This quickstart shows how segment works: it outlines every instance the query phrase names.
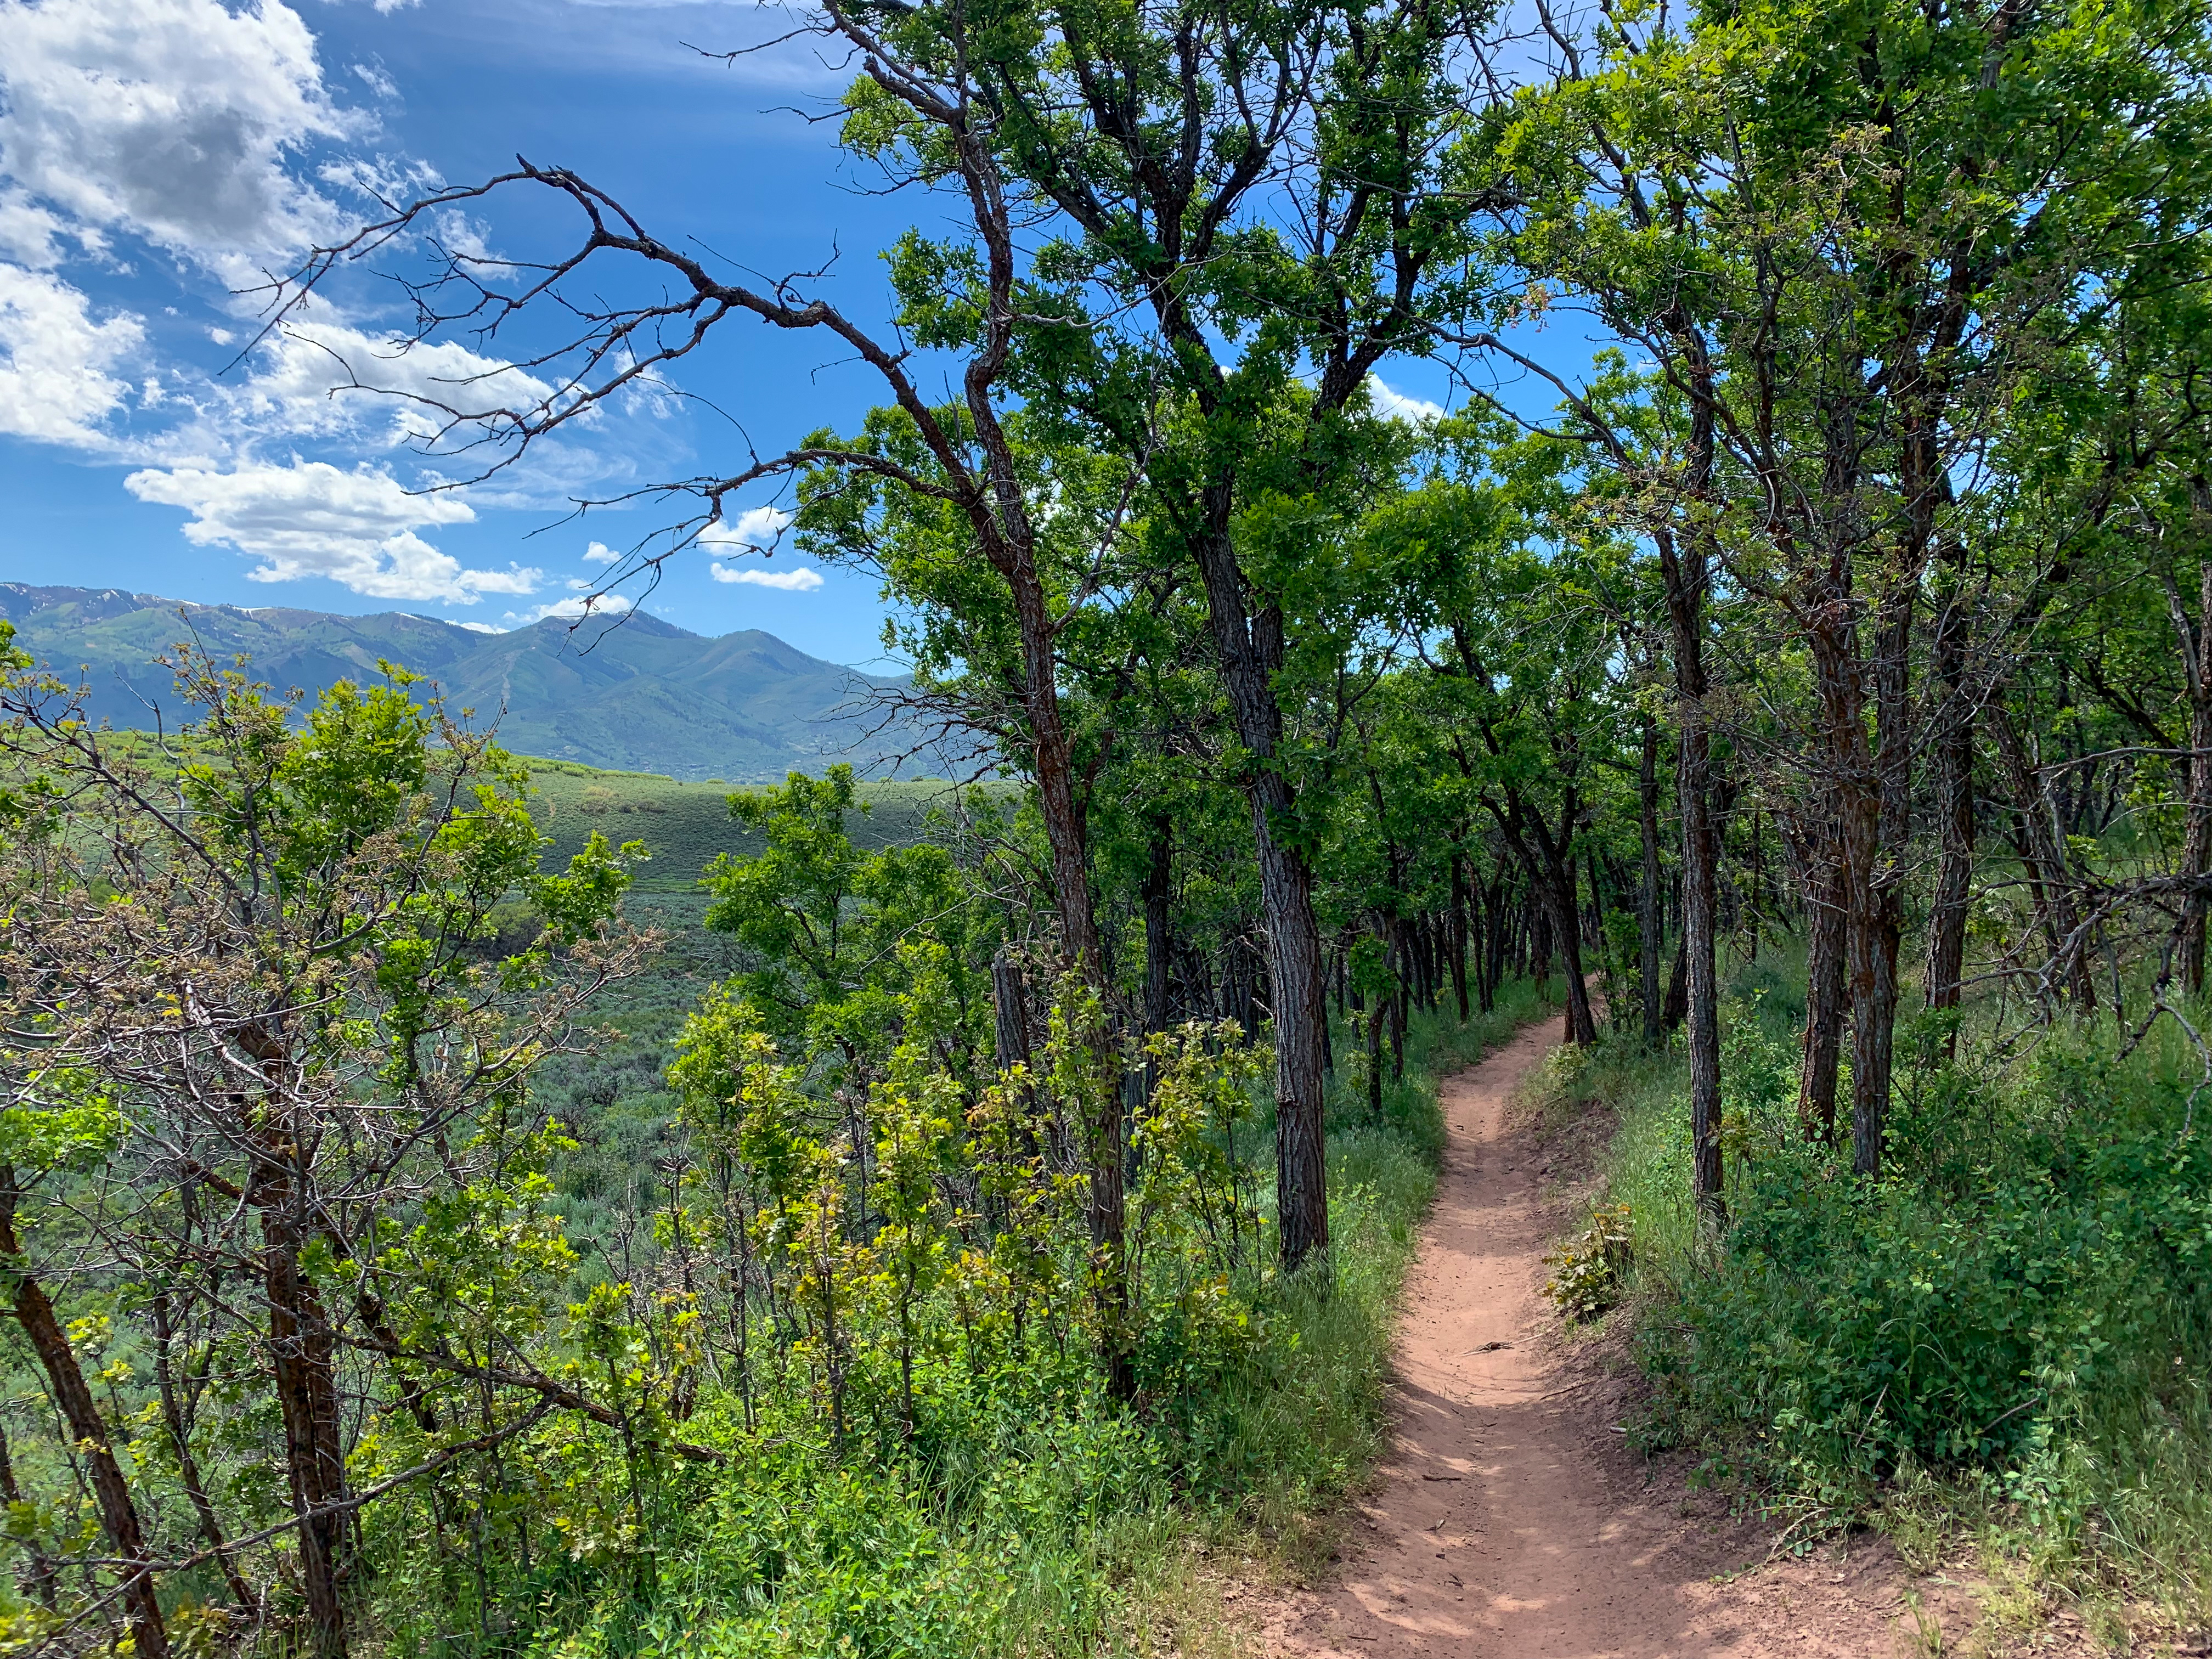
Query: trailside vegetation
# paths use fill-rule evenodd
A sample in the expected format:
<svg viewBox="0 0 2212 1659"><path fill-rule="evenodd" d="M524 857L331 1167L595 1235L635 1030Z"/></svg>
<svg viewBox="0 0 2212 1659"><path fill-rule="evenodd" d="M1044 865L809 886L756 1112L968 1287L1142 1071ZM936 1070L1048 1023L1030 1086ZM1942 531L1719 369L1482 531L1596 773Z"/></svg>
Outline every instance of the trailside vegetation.
<svg viewBox="0 0 2212 1659"><path fill-rule="evenodd" d="M404 670L287 701L191 653L169 665L199 718L165 740L87 726L70 687L13 653L5 672L8 1105L0 1121L0 1248L9 1257L14 1401L0 1427L17 1583L6 1639L25 1650L641 1649L702 1643L733 1651L1085 1651L1149 1632L1200 1546L1261 1523L1290 1541L1372 1455L1392 1299L1440 1146L1432 1068L1474 1054L1544 1006L1526 974L1494 988L1490 1014L1458 1018L1440 965L1413 985L1389 1077L1340 1076L1328 1140L1340 1244L1329 1274L1279 1275L1266 1167L1265 1044L1229 1012L1218 945L1181 960L1166 1018L1139 1030L1029 933L1036 844L1005 789L977 788L907 842L863 844L862 789L845 768L726 798L732 830L759 849L714 860L670 937L623 918L643 846L592 836L564 862L547 859L525 769ZM1085 1176L1085 1125L1127 1113L1122 1259L1102 1273Z"/></svg>

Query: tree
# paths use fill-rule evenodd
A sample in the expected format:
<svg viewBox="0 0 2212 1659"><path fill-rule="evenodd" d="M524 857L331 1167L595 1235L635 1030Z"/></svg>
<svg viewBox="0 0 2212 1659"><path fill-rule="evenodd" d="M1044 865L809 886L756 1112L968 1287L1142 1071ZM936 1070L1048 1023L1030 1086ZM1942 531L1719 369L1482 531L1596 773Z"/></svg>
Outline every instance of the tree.
<svg viewBox="0 0 2212 1659"><path fill-rule="evenodd" d="M308 1638L319 1653L345 1650L353 1514L392 1484L357 1490L349 1468L361 1413L349 1389L395 1390L430 1436L427 1474L459 1455L421 1378L458 1374L451 1310L429 1342L394 1330L408 1280L384 1249L401 1214L455 1187L508 1179L532 1129L519 1107L521 1083L596 989L636 970L645 944L614 921L636 846L617 853L596 836L563 874L543 874L520 775L494 745L413 698L414 678L388 666L380 686L340 682L301 710L187 653L176 668L202 718L167 744L88 728L67 690L18 659L0 690L0 749L27 787L10 793L6 872L15 923L0 938L11 1098L0 1249L18 1262L15 1308L87 1458L139 1650L166 1651L150 1539L110 1442L116 1431L89 1391L33 1264L88 1229L125 1273L124 1297L156 1310L165 1385L179 1324L253 1356L251 1389L274 1419ZM280 1528L224 1528L171 1389L163 1399L172 1449L206 1545L239 1585L238 1557ZM519 887L544 924L531 948L490 962L480 953L495 904ZM588 1403L533 1368L499 1373L544 1407ZM527 1426L519 1410L492 1429L493 1441Z"/></svg>
<svg viewBox="0 0 2212 1659"><path fill-rule="evenodd" d="M1918 593L1974 470L2068 314L2097 308L2193 166L2171 149L2195 94L2181 34L2081 33L2063 8L1862 9L1789 4L1739 9L1678 31L1659 18L1585 41L1556 24L1566 62L1553 88L1498 117L1493 152L1518 201L1503 217L1515 253L1530 270L1589 297L1610 328L1645 351L1684 422L1647 497L1666 504L1650 534L1678 573L1668 584L1685 717L1704 707L1704 672L1694 611L1717 571L1759 600L1807 653L1825 808L1808 816L1840 882L1851 1006L1854 1160L1863 1174L1880 1170L1888 1099L1916 714L1911 683ZM1686 884L1699 889L1696 732L1685 726ZM1952 607L1945 649L1956 661L1960 612Z"/></svg>

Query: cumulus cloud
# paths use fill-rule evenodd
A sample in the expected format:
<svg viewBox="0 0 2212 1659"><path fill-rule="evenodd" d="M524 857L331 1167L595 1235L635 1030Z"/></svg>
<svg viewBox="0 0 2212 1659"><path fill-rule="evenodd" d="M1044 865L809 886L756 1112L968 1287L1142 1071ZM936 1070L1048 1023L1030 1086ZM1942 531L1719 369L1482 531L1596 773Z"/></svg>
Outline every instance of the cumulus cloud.
<svg viewBox="0 0 2212 1659"><path fill-rule="evenodd" d="M623 556L604 544L595 540L590 543L582 556L584 562L598 564L611 564L618 561Z"/></svg>
<svg viewBox="0 0 2212 1659"><path fill-rule="evenodd" d="M263 561L249 577L271 582L325 576L369 597L474 604L483 593L527 594L535 591L544 573L512 565L505 571L470 569L416 534L417 529L474 520L474 509L452 495L412 495L386 472L365 465L348 472L329 464L294 459L286 465L250 464L228 471L185 467L133 472L125 484L139 499L185 508L194 515L183 532L195 545L229 545Z"/></svg>
<svg viewBox="0 0 2212 1659"><path fill-rule="evenodd" d="M258 436L332 437L359 434L365 422L380 415L384 422L374 435L386 444L432 436L447 419L440 407L471 411L499 407L527 409L551 395L550 384L506 362L447 341L410 344L401 337L372 335L345 322L312 315L270 336L255 356L254 373L240 385L214 389L207 410L230 431Z"/></svg>
<svg viewBox="0 0 2212 1659"><path fill-rule="evenodd" d="M94 427L121 406L132 388L112 371L133 356L144 342L140 319L126 313L96 321L84 294L50 273L0 264L0 433L88 448L106 448L111 441Z"/></svg>
<svg viewBox="0 0 2212 1659"><path fill-rule="evenodd" d="M787 592L811 592L824 585L819 571L803 566L779 571L754 568L731 568L717 562L709 567L713 580L724 583L757 586Z"/></svg>
<svg viewBox="0 0 2212 1659"><path fill-rule="evenodd" d="M1447 411L1441 404L1401 393L1391 388L1376 375L1370 374L1367 382L1370 404L1376 413L1384 417L1418 425L1441 418Z"/></svg>
<svg viewBox="0 0 2212 1659"><path fill-rule="evenodd" d="M327 577L373 597L473 605L484 594L534 594L541 571L473 569L434 545L437 526L471 521L480 509L565 503L629 461L554 443L463 501L454 492L419 496L372 459L411 444L419 451L465 449L480 428L448 429L445 408L471 412L540 405L556 389L526 371L450 342L411 347L318 299L252 347L249 362L217 378L156 355L140 317L90 301L71 263L97 262L109 278L130 278L133 244L235 290L348 228L350 200L366 190L404 198L437 182L434 171L413 159L370 154L378 118L339 100L394 100L399 89L377 62L337 60L327 77L296 0L0 0L0 434L58 443L136 470L124 482L137 498L184 508L187 541L251 554L259 581ZM437 228L455 246L482 247L481 228L456 213ZM227 315L204 331L216 346L235 347L241 324ZM746 516L746 534L772 539L781 520ZM416 0L374 0L382 12Z"/></svg>
<svg viewBox="0 0 2212 1659"><path fill-rule="evenodd" d="M334 205L287 170L287 155L306 144L359 135L364 120L331 101L306 22L282 0L252 0L234 12L219 0L19 0L0 7L0 74L7 100L0 117L0 165L28 193L92 228L127 229L183 255L234 274L250 269L252 258L294 251L337 227Z"/></svg>
<svg viewBox="0 0 2212 1659"><path fill-rule="evenodd" d="M735 520L711 526L698 535L699 544L711 552L728 556L746 552L770 553L793 520L793 514L770 505L748 509ZM819 571L803 567L777 571L750 567L732 568L716 561L710 564L710 574L716 582L757 586L786 592L811 592L823 586Z"/></svg>
<svg viewBox="0 0 2212 1659"><path fill-rule="evenodd" d="M88 249L97 249L104 244L97 234L69 225L56 214L33 201L21 190L0 186L0 256L34 270L49 270L59 264L63 256L60 242L64 236L72 236Z"/></svg>
<svg viewBox="0 0 2212 1659"><path fill-rule="evenodd" d="M769 551L776 545L783 531L794 520L792 514L771 506L750 508L732 521L726 521L708 526L698 537L699 544L710 551L726 555L750 550Z"/></svg>

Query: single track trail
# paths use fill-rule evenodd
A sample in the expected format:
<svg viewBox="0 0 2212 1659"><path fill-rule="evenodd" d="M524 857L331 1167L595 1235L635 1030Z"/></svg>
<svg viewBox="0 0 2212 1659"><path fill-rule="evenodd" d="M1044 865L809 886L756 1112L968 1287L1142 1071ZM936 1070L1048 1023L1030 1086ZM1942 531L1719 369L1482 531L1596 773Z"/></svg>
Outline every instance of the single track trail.
<svg viewBox="0 0 2212 1659"><path fill-rule="evenodd" d="M1261 1620L1267 1651L1291 1659L1437 1656L1443 1659L1765 1659L1767 1655L1875 1656L1929 1650L1929 1632L1963 1633L1974 1622L1964 1592L1911 1581L1888 1547L1863 1540L1765 1565L1771 1534L1686 1491L1678 1472L1652 1476L1616 1427L1633 1384L1571 1351L1543 1291L1545 1253L1569 1213L1542 1189L1545 1154L1532 1131L1508 1119L1515 1088L1558 1039L1547 1021L1443 1084L1441 1100L1449 1136L1436 1202L1406 1288L1395 1364L1393 1443L1345 1542L1334 1580L1273 1599Z"/></svg>

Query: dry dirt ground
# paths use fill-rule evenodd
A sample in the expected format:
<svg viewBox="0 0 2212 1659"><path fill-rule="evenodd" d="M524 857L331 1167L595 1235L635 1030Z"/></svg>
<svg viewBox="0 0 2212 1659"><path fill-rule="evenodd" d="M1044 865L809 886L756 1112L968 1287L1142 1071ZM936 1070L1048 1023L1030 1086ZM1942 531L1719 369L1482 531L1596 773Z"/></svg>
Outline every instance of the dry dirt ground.
<svg viewBox="0 0 2212 1659"><path fill-rule="evenodd" d="M1516 1086L1557 1038L1547 1022L1443 1085L1449 1140L1437 1198L1407 1286L1395 1371L1395 1442L1346 1533L1334 1579L1288 1592L1249 1589L1238 1595L1271 1654L1295 1659L1437 1656L1437 1659L1681 1659L1956 1654L1978 1620L1976 1599L1954 1583L1913 1577L1887 1546L1864 1537L1770 1562L1774 1531L1684 1486L1680 1469L1654 1468L1628 1447L1620 1425L1637 1385L1596 1344L1566 1341L1543 1292L1545 1254L1567 1218L1539 1131L1509 1113ZM2063 1638L2039 1653L2087 1652Z"/></svg>

